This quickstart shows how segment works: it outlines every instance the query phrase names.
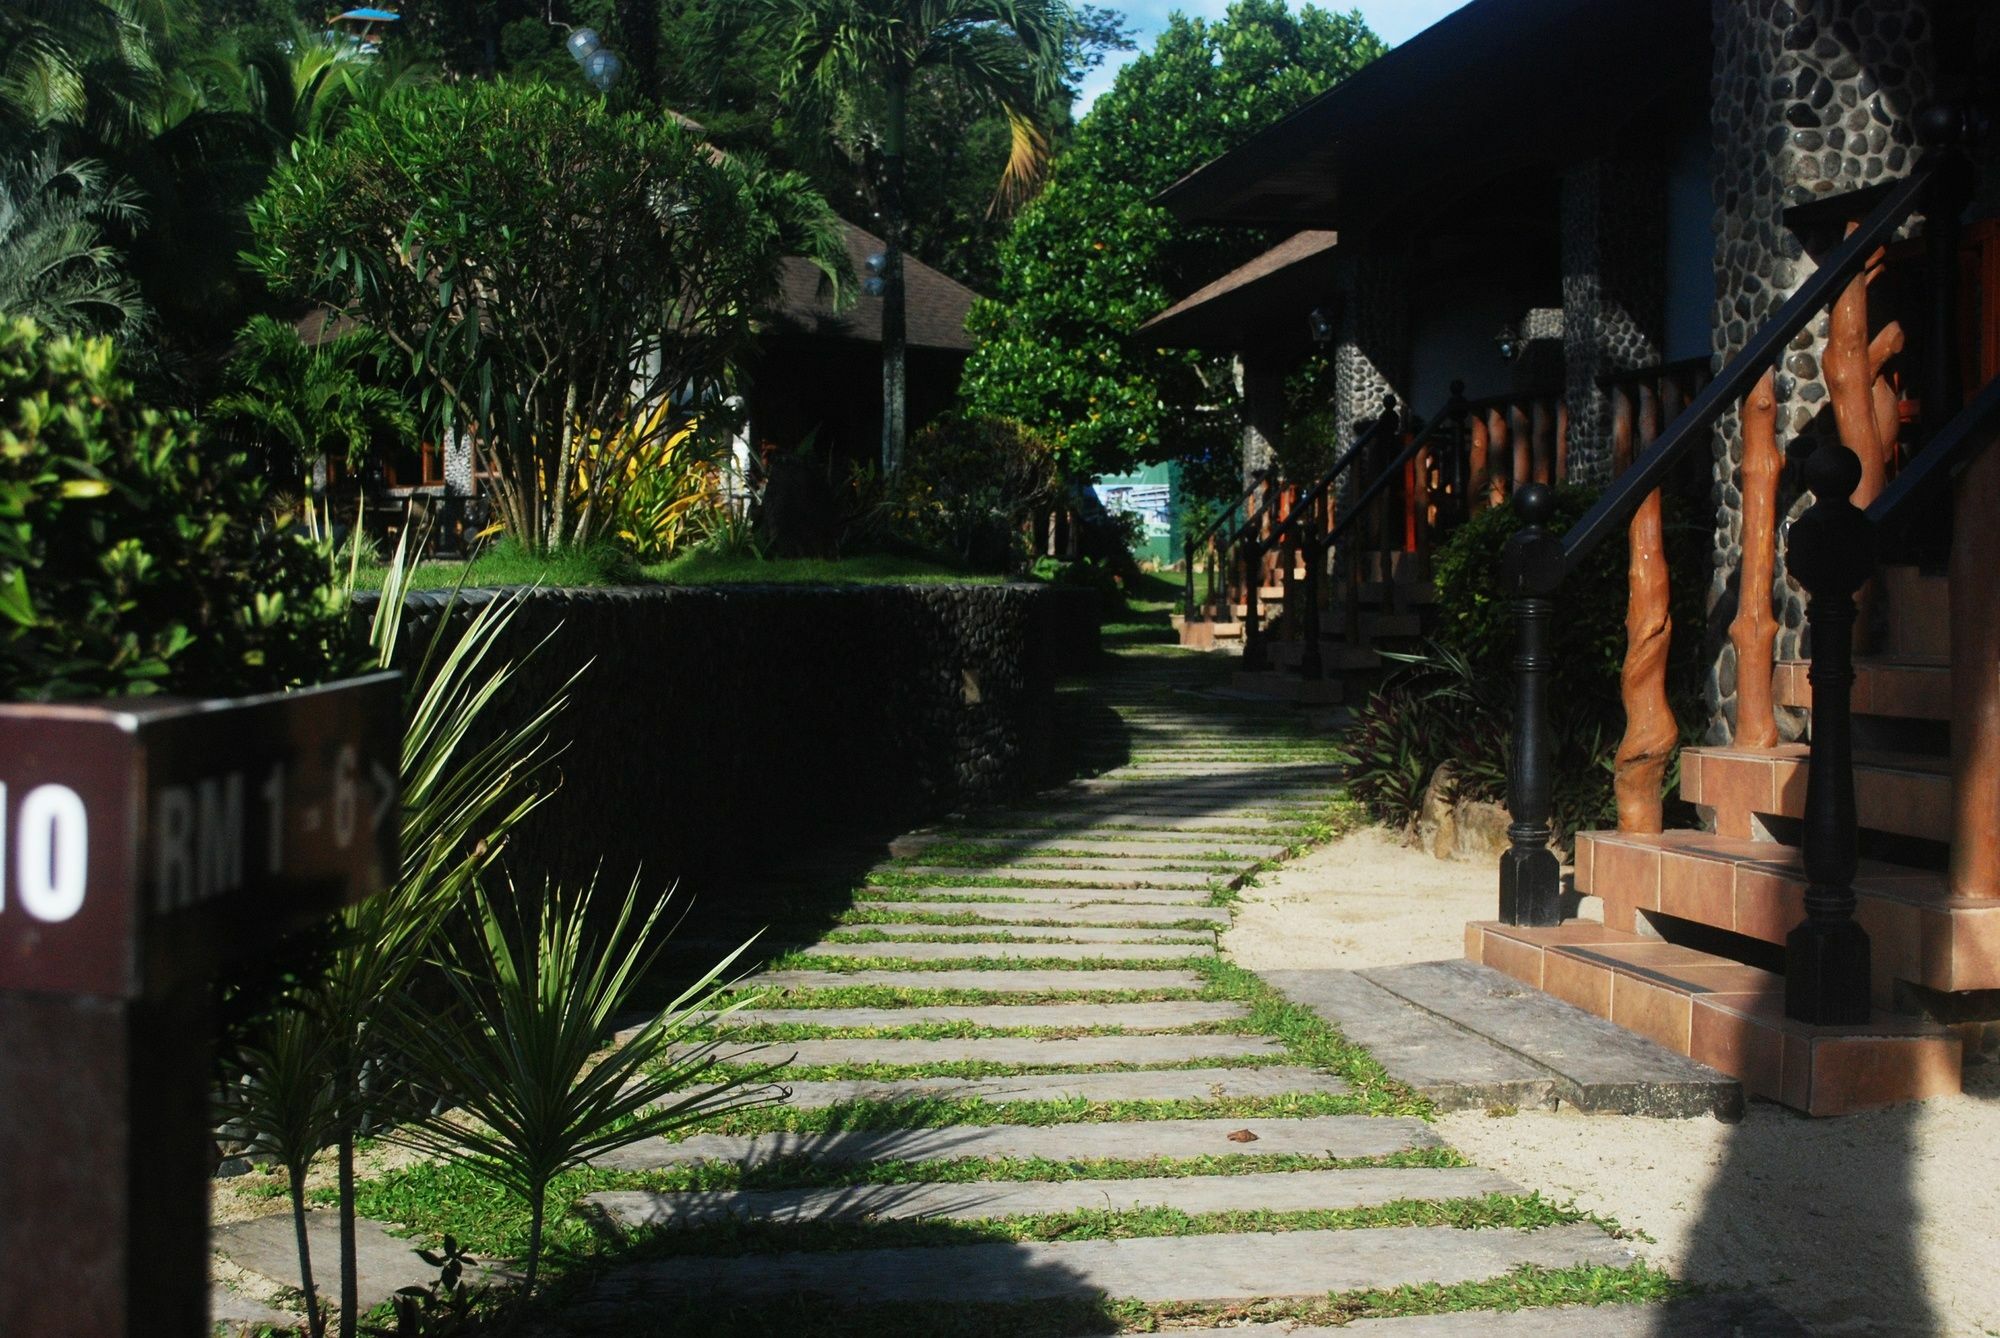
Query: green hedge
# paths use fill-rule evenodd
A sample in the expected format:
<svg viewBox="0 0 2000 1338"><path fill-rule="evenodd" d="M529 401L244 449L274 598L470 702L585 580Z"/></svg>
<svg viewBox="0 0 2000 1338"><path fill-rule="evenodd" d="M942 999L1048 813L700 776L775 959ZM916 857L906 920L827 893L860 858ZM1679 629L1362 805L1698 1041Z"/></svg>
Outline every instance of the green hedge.
<svg viewBox="0 0 2000 1338"><path fill-rule="evenodd" d="M325 550L270 509L265 482L246 456L202 441L188 416L143 407L119 374L111 341L47 336L29 321L0 321L0 689L10 699L40 700L165 692L201 696L256 692L323 680L354 664L350 628Z"/></svg>

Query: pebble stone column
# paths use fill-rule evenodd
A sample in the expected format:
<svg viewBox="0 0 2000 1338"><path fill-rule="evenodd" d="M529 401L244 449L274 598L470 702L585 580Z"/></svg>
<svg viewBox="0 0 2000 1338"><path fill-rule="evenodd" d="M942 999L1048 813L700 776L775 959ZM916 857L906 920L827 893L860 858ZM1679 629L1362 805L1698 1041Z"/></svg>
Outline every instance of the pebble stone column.
<svg viewBox="0 0 2000 1338"><path fill-rule="evenodd" d="M1915 114L1930 97L1933 66L1929 4L1915 0L1713 0L1714 61L1711 92L1716 295L1711 334L1718 365L1736 354L1754 330L1812 273L1813 263L1781 218L1787 207L1905 175L1916 157ZM1738 413L1732 405L1719 419L1714 442L1715 560L1709 596L1711 606L1728 596L1740 562L1742 437ZM1818 432L1827 394L1820 364L1827 329L1824 315L1793 341L1778 378L1780 442ZM1706 686L1710 743L1731 737L1736 689L1734 651L1724 642L1712 664ZM1800 654L1806 598L1785 569L1782 543L1772 589L1780 624L1776 653L1783 659ZM1779 500L1786 525L1802 510L1797 485L1789 481Z"/></svg>
<svg viewBox="0 0 2000 1338"><path fill-rule="evenodd" d="M1565 173L1561 185L1561 245L1565 398L1570 411L1568 468L1571 481L1596 485L1609 481L1612 449L1611 398L1596 382L1603 374L1659 364L1665 305L1666 181L1663 165L1654 157L1612 157L1587 161Z"/></svg>

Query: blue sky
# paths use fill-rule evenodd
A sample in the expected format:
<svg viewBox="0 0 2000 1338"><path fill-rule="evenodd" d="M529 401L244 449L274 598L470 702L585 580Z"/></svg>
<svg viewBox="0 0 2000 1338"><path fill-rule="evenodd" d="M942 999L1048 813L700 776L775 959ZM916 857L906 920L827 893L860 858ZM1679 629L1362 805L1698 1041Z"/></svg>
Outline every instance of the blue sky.
<svg viewBox="0 0 2000 1338"><path fill-rule="evenodd" d="M1468 0L1319 0L1320 7L1340 10L1359 8L1372 29L1391 45L1398 44L1460 6ZM1128 0L1124 3L1107 0L1111 7L1121 9L1134 24L1140 49L1148 50L1170 14L1177 10L1194 17L1221 18L1229 0ZM1112 83L1118 66L1135 53L1122 53L1093 73L1086 81L1078 114Z"/></svg>

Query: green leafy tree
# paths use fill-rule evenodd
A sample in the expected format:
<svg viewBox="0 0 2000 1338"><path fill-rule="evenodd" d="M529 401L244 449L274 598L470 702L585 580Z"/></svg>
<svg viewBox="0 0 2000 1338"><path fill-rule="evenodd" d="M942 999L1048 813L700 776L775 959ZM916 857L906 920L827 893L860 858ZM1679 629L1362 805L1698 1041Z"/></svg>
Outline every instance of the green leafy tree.
<svg viewBox="0 0 2000 1338"><path fill-rule="evenodd" d="M33 154L0 161L0 313L29 318L55 333L135 333L147 322L144 305L115 247L106 240L105 228L134 222L141 213L133 191L110 179L101 166L86 159L59 165L52 141Z"/></svg>
<svg viewBox="0 0 2000 1338"><path fill-rule="evenodd" d="M785 255L807 256L839 291L846 274L838 221L796 173L772 173L750 158L716 155L699 136L676 122L613 112L602 101L550 87L504 83L411 88L357 111L340 134L302 149L253 208L257 269L282 291L355 311L408 357L426 418L435 426L467 431L495 471L498 512L515 538L532 551L586 544L614 524L632 461L656 449L674 421L649 406L713 383L752 337L754 314L774 300Z"/></svg>
<svg viewBox="0 0 2000 1338"><path fill-rule="evenodd" d="M370 330L355 330L309 348L291 325L268 316L257 316L247 323L239 338L240 351L227 372L229 389L209 404L210 417L236 425L245 437L262 444L274 476L297 478L317 460L335 457L358 465L380 438L406 443L416 439L416 418L400 392L379 380L392 349L387 340Z"/></svg>
<svg viewBox="0 0 2000 1338"><path fill-rule="evenodd" d="M902 256L905 245L904 187L912 92L930 72L1001 111L1010 128L1010 152L999 183L1002 200L1019 200L1038 178L1048 146L1045 109L1061 90L1071 12L1064 0L758 0L760 21L785 50L780 94L810 125L867 124L879 155L878 188L885 247L881 278L883 305L883 466L886 474L899 468L906 443L906 319Z"/></svg>
<svg viewBox="0 0 2000 1338"><path fill-rule="evenodd" d="M964 394L975 411L1018 420L1052 441L1069 469L1079 474L1116 473L1145 460L1210 458L1229 450L1237 422L1226 360L1189 353L1147 350L1127 342L1139 325L1173 300L1246 259L1271 240L1252 234L1181 226L1150 201L1182 175L1236 145L1357 70L1385 49L1357 13L1335 14L1308 5L1294 16L1281 0L1238 0L1218 23L1175 14L1153 48L1127 65L1079 125L1036 201L1022 212L1001 251L1001 283L994 299L977 304L968 322L979 340L966 371Z"/></svg>

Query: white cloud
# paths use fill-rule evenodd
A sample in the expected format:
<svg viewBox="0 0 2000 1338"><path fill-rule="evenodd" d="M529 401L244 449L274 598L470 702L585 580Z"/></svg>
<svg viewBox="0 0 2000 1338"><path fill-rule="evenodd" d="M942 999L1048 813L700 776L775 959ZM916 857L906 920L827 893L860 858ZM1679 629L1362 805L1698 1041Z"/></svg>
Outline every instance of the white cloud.
<svg viewBox="0 0 2000 1338"><path fill-rule="evenodd" d="M1370 27L1390 45L1397 45L1463 5L1467 0L1363 0L1358 5ZM1140 49L1148 49L1175 10L1198 18L1219 19L1225 14L1230 0L1138 0L1118 6L1135 26ZM1080 116L1113 83L1118 68L1137 53L1119 53L1085 79L1077 111ZM1320 7L1335 9L1348 8L1338 0L1329 0ZM1301 0L1290 0L1296 8Z"/></svg>

